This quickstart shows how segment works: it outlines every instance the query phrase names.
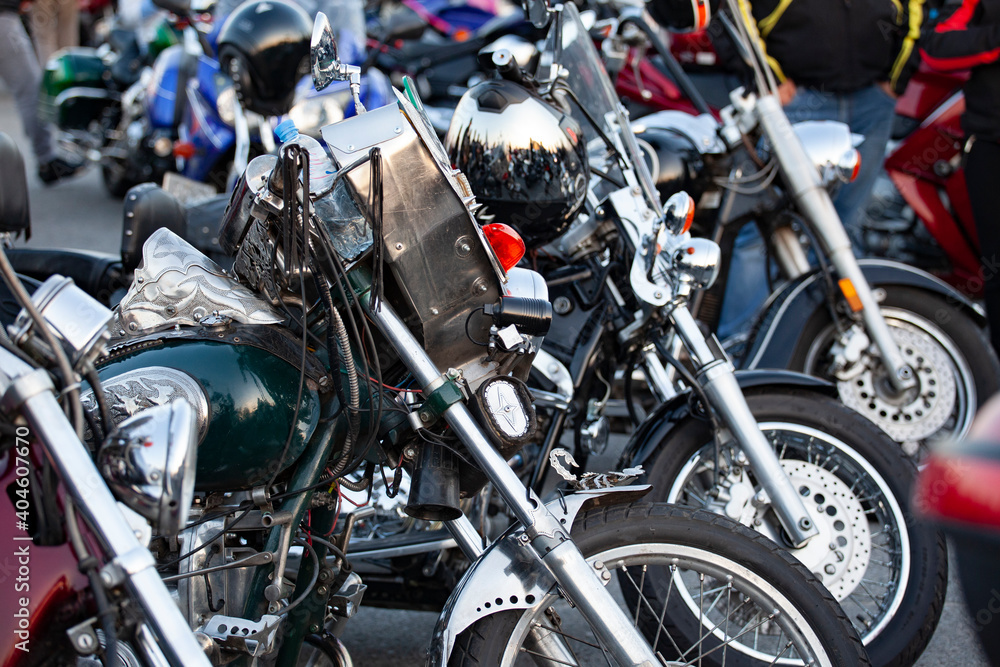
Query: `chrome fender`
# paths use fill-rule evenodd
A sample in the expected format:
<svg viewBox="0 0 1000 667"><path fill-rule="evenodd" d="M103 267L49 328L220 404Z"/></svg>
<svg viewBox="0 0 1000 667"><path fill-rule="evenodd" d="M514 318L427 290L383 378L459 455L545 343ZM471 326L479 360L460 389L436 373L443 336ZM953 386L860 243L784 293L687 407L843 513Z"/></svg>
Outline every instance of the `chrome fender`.
<svg viewBox="0 0 1000 667"><path fill-rule="evenodd" d="M483 555L469 568L447 601L435 627L427 664L446 667L458 635L480 619L495 613L515 609L529 609L541 603L555 584L554 579L532 549L522 526L516 523L484 551ZM648 485L635 485L576 492L549 502L545 506L564 526L571 527L578 513L595 507L632 502L642 497L652 488Z"/></svg>

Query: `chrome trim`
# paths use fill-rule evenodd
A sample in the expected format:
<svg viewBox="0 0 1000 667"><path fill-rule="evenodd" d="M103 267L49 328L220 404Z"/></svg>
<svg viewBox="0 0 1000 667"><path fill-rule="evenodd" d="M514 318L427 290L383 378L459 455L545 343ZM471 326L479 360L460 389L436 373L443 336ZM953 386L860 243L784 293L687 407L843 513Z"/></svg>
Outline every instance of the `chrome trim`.
<svg viewBox="0 0 1000 667"><path fill-rule="evenodd" d="M136 270L134 280L121 302L118 317L122 330L130 334L171 327L177 325L194 326L211 316L252 324L278 324L284 319L271 305L232 278L219 266L180 237L165 228L160 228L143 245L143 261Z"/></svg>
<svg viewBox="0 0 1000 667"><path fill-rule="evenodd" d="M166 405L175 400L183 399L193 411L198 441L202 439L207 431L209 422L209 400L205 391L197 380L185 372L167 367L154 366L125 372L101 383L106 397L113 422L117 425L135 414L153 407ZM81 392L81 400L85 410L97 417L99 413L93 389Z"/></svg>
<svg viewBox="0 0 1000 667"><path fill-rule="evenodd" d="M472 564L447 601L436 625L427 664L447 665L456 637L479 619L501 611L530 608L541 602L556 583L552 575L533 555L523 527L516 525L486 549L482 556ZM595 490L579 491L552 501L545 506L561 523L570 527L586 501L614 494L643 495L649 490L648 484Z"/></svg>

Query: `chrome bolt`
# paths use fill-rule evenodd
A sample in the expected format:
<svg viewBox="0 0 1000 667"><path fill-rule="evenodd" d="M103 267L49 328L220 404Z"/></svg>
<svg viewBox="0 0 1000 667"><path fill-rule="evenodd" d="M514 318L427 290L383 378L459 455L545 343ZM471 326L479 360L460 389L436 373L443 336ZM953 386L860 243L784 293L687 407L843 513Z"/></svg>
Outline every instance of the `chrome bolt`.
<svg viewBox="0 0 1000 667"><path fill-rule="evenodd" d="M826 574L831 575L835 574L836 570L834 566L831 564L829 564L825 566L824 570Z"/></svg>
<svg viewBox="0 0 1000 667"><path fill-rule="evenodd" d="M94 637L89 634L83 633L76 636L76 643L77 647L80 651L89 652L95 648Z"/></svg>
<svg viewBox="0 0 1000 667"><path fill-rule="evenodd" d="M111 587L115 584L111 573L106 570L100 573L100 577L102 584L106 587Z"/></svg>
<svg viewBox="0 0 1000 667"><path fill-rule="evenodd" d="M397 243L395 244L395 248L398 252L399 251L403 250L403 246L404 247L402 243Z"/></svg>

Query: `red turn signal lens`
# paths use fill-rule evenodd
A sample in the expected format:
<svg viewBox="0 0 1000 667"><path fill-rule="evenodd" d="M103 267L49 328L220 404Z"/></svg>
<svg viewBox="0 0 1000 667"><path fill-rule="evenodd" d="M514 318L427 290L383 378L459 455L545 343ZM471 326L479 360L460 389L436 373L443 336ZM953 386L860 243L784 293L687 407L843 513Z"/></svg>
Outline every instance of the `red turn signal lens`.
<svg viewBox="0 0 1000 667"><path fill-rule="evenodd" d="M483 232L504 270L508 271L516 265L524 255L526 248L523 240L513 228L503 223L493 223L482 226Z"/></svg>
<svg viewBox="0 0 1000 667"><path fill-rule="evenodd" d="M190 159L195 155L196 150L194 144L188 141L176 141L173 147L173 153L175 157Z"/></svg>

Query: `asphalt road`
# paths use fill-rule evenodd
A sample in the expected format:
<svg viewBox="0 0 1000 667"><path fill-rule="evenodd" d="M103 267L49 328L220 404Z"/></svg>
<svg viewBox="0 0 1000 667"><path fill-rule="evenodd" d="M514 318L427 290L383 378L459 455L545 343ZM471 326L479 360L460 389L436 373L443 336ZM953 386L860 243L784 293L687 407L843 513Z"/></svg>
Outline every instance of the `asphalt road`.
<svg viewBox="0 0 1000 667"><path fill-rule="evenodd" d="M117 253L120 241L122 210L121 202L111 199L105 191L98 170L93 169L69 181L46 188L37 177L35 162L9 95L0 88L0 130L11 135L17 140L25 154L32 212L33 234L27 245L22 241L17 244L38 248L65 247ZM407 612L363 607L349 624L343 639L358 667L392 667L423 664L436 615L424 612ZM953 568L945 609L936 633L917 665L921 667L960 665L964 667L985 667L987 663L976 643L971 630L971 622L962 605L958 584Z"/></svg>

